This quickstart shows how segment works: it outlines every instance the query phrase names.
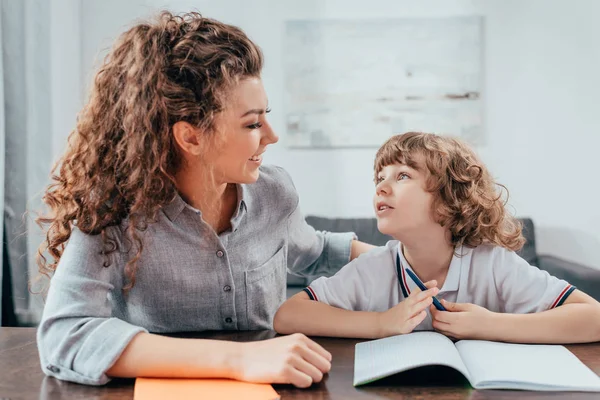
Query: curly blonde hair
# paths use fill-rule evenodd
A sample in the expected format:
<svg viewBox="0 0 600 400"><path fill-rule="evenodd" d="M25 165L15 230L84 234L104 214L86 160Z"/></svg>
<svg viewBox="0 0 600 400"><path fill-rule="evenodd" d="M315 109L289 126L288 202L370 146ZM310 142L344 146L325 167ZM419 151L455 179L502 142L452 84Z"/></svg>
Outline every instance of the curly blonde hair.
<svg viewBox="0 0 600 400"><path fill-rule="evenodd" d="M55 270L74 226L86 234L102 234L105 255L117 250L117 241L109 228L115 226L127 239L136 242L137 253L125 266L125 275L129 282L126 289L134 285L137 266L143 247L140 234L157 215L158 209L174 200L176 193L174 175L181 166L182 160L172 134L172 126L180 120L202 129L208 141L215 136L213 122L215 115L223 110L227 93L240 79L260 76L263 60L261 51L239 28L206 18L197 13L178 15L163 11L155 21L138 24L121 35L96 74L88 103L79 114L76 127L69 137L67 150L52 170L52 182L42 198L50 210L49 214L36 219L42 228L47 227L45 240L38 250L39 271L48 277ZM46 252L53 260L47 261Z"/></svg>
<svg viewBox="0 0 600 400"><path fill-rule="evenodd" d="M508 199L508 191L506 187L495 182L485 166L469 146L457 139L427 133L410 132L389 138L377 152L374 165L375 177L385 166L399 163L427 173L426 190L433 194L432 211L436 222L448 229L451 235L451 244L455 246L465 245L471 247L475 247L485 243L497 245L515 251L521 249L525 241L522 232L522 224L505 210L505 206ZM507 194L503 198L503 189Z"/></svg>

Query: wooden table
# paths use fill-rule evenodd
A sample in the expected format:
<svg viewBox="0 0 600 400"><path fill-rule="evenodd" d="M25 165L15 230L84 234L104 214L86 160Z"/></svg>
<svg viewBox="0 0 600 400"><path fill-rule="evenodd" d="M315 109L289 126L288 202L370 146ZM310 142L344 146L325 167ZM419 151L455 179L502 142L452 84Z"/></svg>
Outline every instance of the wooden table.
<svg viewBox="0 0 600 400"><path fill-rule="evenodd" d="M354 363L354 345L359 341L347 339L315 338L319 343L332 353L333 357L332 369L322 382L309 389L299 390L287 385L274 385L282 400L293 399L422 399L432 398L459 399L533 399L552 398L599 399L600 393L554 393L511 391L474 391L460 375L444 368L444 375L435 382L431 382L430 375L416 373L406 376L388 378L374 385L358 388L352 386ZM70 383L47 377L41 371L37 351L34 328L0 328L0 399L52 399L56 398L77 399L133 399L134 379L117 379L102 387L92 387ZM264 340L275 336L274 332L264 331L262 332L215 332L184 335L187 337L197 337L238 341ZM572 345L566 346L595 372L600 375L600 343L581 345Z"/></svg>

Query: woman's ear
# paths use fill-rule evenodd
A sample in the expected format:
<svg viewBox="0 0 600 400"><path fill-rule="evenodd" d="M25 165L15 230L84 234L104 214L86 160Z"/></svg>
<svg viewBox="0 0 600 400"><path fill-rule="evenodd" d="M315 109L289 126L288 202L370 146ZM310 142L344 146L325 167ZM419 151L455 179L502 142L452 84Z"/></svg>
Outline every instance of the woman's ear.
<svg viewBox="0 0 600 400"><path fill-rule="evenodd" d="M189 122L179 121L174 124L172 129L175 141L183 153L190 156L197 156L203 153L203 146L199 138L200 136L197 128L193 127Z"/></svg>

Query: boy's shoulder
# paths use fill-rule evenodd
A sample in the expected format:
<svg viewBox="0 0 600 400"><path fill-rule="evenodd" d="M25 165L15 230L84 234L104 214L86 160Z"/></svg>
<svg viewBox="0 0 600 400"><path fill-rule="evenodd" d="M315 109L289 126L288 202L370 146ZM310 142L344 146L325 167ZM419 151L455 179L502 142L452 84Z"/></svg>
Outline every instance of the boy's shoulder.
<svg viewBox="0 0 600 400"><path fill-rule="evenodd" d="M376 247L367 252L361 254L354 260L358 263L369 262L367 263L371 264L375 261L379 262L382 264L391 262L394 263L396 253L398 248L399 242L398 240L389 240L385 245Z"/></svg>
<svg viewBox="0 0 600 400"><path fill-rule="evenodd" d="M466 251L472 253L473 257L482 258L486 257L490 258L505 257L511 257L517 254L513 251L508 249L494 244L485 243L473 248L470 248Z"/></svg>
<svg viewBox="0 0 600 400"><path fill-rule="evenodd" d="M504 269L508 266L517 264L526 263L517 253L512 250L497 245L489 244L482 244L474 248L469 248L464 254L470 254L470 264L477 266L476 270L483 273L483 269L495 271L499 269Z"/></svg>
<svg viewBox="0 0 600 400"><path fill-rule="evenodd" d="M391 240L382 246L375 247L367 252L361 254L340 269L335 275L344 276L344 279L348 279L348 277L353 276L362 281L366 279L370 281L389 280L389 275L396 275L395 260L396 250L399 242L396 240ZM331 278L322 278L318 280L326 281Z"/></svg>

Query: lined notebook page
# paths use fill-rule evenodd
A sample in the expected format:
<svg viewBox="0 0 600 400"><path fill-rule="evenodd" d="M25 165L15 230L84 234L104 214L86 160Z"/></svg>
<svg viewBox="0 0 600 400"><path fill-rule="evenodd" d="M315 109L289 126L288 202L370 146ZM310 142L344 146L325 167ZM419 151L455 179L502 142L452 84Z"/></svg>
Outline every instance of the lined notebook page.
<svg viewBox="0 0 600 400"><path fill-rule="evenodd" d="M484 341L467 340L456 343L456 347L459 351L466 366L470 371L473 385L479 388L507 388L541 390L600 390L600 378L586 366L573 354L563 346L555 345L535 345L513 344Z"/></svg>
<svg viewBox="0 0 600 400"><path fill-rule="evenodd" d="M469 378L468 372L451 340L438 333L432 332L416 332L410 334L395 336L377 340L360 343L356 345L355 356L354 385L361 385L409 369L427 365L443 365L455 368Z"/></svg>

